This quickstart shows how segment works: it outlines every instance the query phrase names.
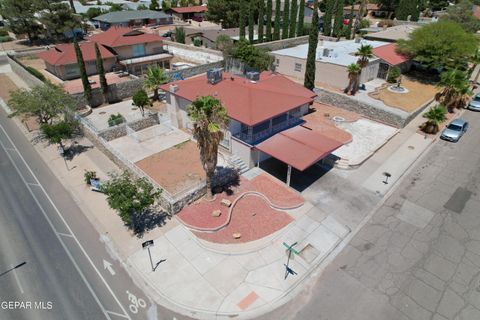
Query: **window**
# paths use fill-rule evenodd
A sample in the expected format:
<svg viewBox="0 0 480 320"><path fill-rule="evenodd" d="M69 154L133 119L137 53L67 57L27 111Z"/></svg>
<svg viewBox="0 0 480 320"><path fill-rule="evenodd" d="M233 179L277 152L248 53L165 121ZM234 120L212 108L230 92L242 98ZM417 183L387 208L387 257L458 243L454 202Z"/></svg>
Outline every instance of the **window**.
<svg viewBox="0 0 480 320"><path fill-rule="evenodd" d="M139 44L137 45L133 45L132 48L132 53L133 57L138 57L145 56L145 48L144 44Z"/></svg>
<svg viewBox="0 0 480 320"><path fill-rule="evenodd" d="M81 74L79 68L77 64L70 64L65 66L65 74L68 76L73 76Z"/></svg>
<svg viewBox="0 0 480 320"><path fill-rule="evenodd" d="M294 71L295 70L297 72L301 72L302 70L302 64L300 63L295 63Z"/></svg>

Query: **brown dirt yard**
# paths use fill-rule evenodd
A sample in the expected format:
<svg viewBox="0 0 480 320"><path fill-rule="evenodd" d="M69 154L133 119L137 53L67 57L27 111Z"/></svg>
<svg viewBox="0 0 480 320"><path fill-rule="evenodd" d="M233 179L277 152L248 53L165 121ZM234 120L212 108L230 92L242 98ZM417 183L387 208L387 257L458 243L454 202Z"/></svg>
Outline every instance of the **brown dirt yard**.
<svg viewBox="0 0 480 320"><path fill-rule="evenodd" d="M51 81L56 84L61 84L64 82L46 70L46 67L45 62L34 55L30 55L28 56L20 57L18 60L26 66L32 67L42 73L45 77Z"/></svg>
<svg viewBox="0 0 480 320"><path fill-rule="evenodd" d="M15 84L8 76L4 74L0 74L0 84L1 82L0 89L0 97L7 103L10 98L10 92L15 90L19 88L15 85Z"/></svg>
<svg viewBox="0 0 480 320"><path fill-rule="evenodd" d="M197 144L190 140L186 142L173 147L136 162L135 164L171 194L175 194L182 191L199 182L205 180L205 173L200 161L199 151L196 145Z"/></svg>
<svg viewBox="0 0 480 320"><path fill-rule="evenodd" d="M369 94L373 98L383 101L386 105L400 109L410 113L416 110L421 106L425 104L435 96L435 95L440 89L431 84L426 84L403 75L401 85L410 91L407 93L395 93L388 90L388 88L391 84L386 85L374 92Z"/></svg>

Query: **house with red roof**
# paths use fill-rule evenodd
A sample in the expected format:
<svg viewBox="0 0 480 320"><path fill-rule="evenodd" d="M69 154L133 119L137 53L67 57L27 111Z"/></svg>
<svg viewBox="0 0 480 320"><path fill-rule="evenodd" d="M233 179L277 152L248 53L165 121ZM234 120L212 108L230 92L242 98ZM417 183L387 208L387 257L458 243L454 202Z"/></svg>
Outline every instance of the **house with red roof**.
<svg viewBox="0 0 480 320"><path fill-rule="evenodd" d="M68 80L80 77L80 73L75 50L73 44L60 44L36 55L45 62L46 70L63 80ZM95 46L93 42L85 42L80 44L80 47L85 63L86 70L88 75L97 74ZM99 48L102 58L105 70L108 71L112 69L116 63L117 60L115 54L104 47L100 45Z"/></svg>
<svg viewBox="0 0 480 320"><path fill-rule="evenodd" d="M172 7L171 10L173 16L178 19L184 21L189 20L202 21L208 9L206 5L198 5L200 6L178 7Z"/></svg>
<svg viewBox="0 0 480 320"><path fill-rule="evenodd" d="M115 70L123 70L132 74L141 75L149 66L158 65L164 68L170 68L170 60L174 57L163 50L163 38L157 35L147 33L127 27L112 27L106 31L92 36L87 41L80 44L88 75L97 74L95 48L94 43L98 44L103 61L105 71L108 72ZM75 50L73 44L60 44L46 51L39 53L38 57L44 60L46 65L47 70L62 80L68 80L80 77Z"/></svg>
<svg viewBox="0 0 480 320"><path fill-rule="evenodd" d="M273 157L285 162L290 166L302 171L325 157L343 144L319 133L303 127L303 116L308 113L309 107L313 102L316 94L282 75L270 72L250 73L245 77L235 75L217 70L211 70L208 74L170 83L161 87L166 93L168 112L173 126L186 130L192 130L193 125L187 114L187 108L197 97L210 95L220 100L227 110L230 120L229 127L221 144L222 151L239 157L249 168L254 166L257 162Z"/></svg>

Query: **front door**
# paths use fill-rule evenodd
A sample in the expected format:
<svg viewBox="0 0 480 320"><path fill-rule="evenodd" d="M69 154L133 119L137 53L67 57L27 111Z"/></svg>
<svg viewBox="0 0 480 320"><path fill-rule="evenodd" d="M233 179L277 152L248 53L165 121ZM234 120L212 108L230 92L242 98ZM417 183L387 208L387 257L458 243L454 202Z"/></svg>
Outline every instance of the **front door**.
<svg viewBox="0 0 480 320"><path fill-rule="evenodd" d="M377 77L381 79L386 79L388 74L389 69L389 65L384 63L380 63L380 64Z"/></svg>

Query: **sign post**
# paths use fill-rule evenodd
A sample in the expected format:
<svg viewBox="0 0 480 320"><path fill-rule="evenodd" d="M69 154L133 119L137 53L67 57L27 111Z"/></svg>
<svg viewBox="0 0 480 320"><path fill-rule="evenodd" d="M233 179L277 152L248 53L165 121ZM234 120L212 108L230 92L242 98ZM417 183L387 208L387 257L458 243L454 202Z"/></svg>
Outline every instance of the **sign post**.
<svg viewBox="0 0 480 320"><path fill-rule="evenodd" d="M142 245L143 249L147 249L151 265L152 271L155 271L155 269L153 265L152 257L151 256L150 247L154 245L154 241L153 240L149 240L142 243Z"/></svg>
<svg viewBox="0 0 480 320"><path fill-rule="evenodd" d="M285 264L284 265L286 269L284 280L286 280L289 274L296 275L298 274L295 271L289 267L289 263L291 256L292 252L297 255L299 255L299 252L293 248L294 246L298 244L298 242L296 242L289 246L286 242L283 242L283 245L287 248L288 254L287 263Z"/></svg>

